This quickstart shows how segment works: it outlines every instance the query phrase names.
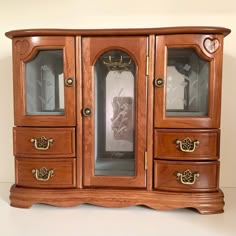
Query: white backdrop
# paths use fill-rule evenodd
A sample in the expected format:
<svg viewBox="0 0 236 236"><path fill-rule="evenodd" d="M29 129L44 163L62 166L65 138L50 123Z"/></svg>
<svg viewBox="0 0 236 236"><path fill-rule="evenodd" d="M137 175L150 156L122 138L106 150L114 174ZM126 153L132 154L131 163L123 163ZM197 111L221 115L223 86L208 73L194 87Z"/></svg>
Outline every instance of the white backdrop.
<svg viewBox="0 0 236 236"><path fill-rule="evenodd" d="M11 41L3 35L5 32L10 30L26 28L138 28L151 27L174 26L197 26L201 25L214 26L219 26L231 28L232 32L229 36L225 38L224 62L223 67L223 89L221 133L221 186L228 187L236 187L236 179L234 175L236 167L236 101L235 97L236 81L235 75L236 63L236 0L230 0L219 1L211 0L200 0L196 1L182 0L171 0L167 1L149 0L144 1L130 0L109 1L107 0L89 0L85 1L79 0L43 0L39 1L31 0L0 0L0 182L14 182L14 163L12 145L13 107L12 80Z"/></svg>

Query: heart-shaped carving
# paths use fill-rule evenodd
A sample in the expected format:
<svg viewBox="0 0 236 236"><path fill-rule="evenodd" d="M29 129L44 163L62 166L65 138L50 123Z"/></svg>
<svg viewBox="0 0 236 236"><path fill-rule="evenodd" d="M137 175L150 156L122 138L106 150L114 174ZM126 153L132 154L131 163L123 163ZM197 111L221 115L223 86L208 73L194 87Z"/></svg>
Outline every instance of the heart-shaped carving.
<svg viewBox="0 0 236 236"><path fill-rule="evenodd" d="M24 39L25 40L17 40L15 44L16 48L16 49L20 54L21 56L24 55L27 51L29 47L29 43L28 41Z"/></svg>
<svg viewBox="0 0 236 236"><path fill-rule="evenodd" d="M211 54L216 52L218 49L220 45L220 43L218 39L214 38L206 38L204 41L203 46L204 44L204 47L208 53L212 53Z"/></svg>

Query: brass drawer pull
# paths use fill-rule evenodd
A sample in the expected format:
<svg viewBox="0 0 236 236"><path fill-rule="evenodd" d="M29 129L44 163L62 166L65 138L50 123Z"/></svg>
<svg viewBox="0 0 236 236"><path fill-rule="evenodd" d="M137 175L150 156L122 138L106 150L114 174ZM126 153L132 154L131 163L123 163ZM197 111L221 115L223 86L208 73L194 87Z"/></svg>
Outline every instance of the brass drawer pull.
<svg viewBox="0 0 236 236"><path fill-rule="evenodd" d="M54 172L54 170L53 169L47 170L47 168L45 167L40 168L42 169L33 169L32 172L37 180L40 181L48 181L52 176L53 178Z"/></svg>
<svg viewBox="0 0 236 236"><path fill-rule="evenodd" d="M198 172L194 173L193 173L188 169L186 170L185 171L181 173L182 172L177 172L176 175L177 179L180 180L181 183L185 185L193 185L199 177L201 175Z"/></svg>
<svg viewBox="0 0 236 236"><path fill-rule="evenodd" d="M179 149L183 152L194 152L196 148L196 146L200 144L200 141L199 140L191 141L192 140L188 137L186 138L182 141L177 139L176 142L178 148L179 146Z"/></svg>
<svg viewBox="0 0 236 236"><path fill-rule="evenodd" d="M53 144L54 140L51 138L47 139L47 138L43 136L39 138L33 138L32 137L31 142L35 144L34 145L35 149L40 150L48 150L51 145Z"/></svg>

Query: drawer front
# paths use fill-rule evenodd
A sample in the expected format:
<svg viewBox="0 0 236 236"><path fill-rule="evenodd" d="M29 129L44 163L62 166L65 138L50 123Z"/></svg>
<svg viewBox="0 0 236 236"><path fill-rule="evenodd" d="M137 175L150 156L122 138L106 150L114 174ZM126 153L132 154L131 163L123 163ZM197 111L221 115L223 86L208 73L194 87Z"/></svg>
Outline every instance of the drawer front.
<svg viewBox="0 0 236 236"><path fill-rule="evenodd" d="M159 129L154 131L154 158L166 159L187 160L217 160L219 156L219 130L203 130L199 131L195 130L166 130L168 129L161 130Z"/></svg>
<svg viewBox="0 0 236 236"><path fill-rule="evenodd" d="M38 157L42 158L47 157L45 158L56 157L75 157L75 128L13 128L14 144L14 155L18 157Z"/></svg>
<svg viewBox="0 0 236 236"><path fill-rule="evenodd" d="M177 191L188 192L214 191L218 190L219 170L219 161L207 162L188 162L172 161L168 161L154 160L154 189L159 190Z"/></svg>
<svg viewBox="0 0 236 236"><path fill-rule="evenodd" d="M75 158L68 158L56 160L54 159L44 159L16 158L15 162L16 168L16 174L15 172L16 180L16 185L19 186L31 187L40 188L68 188L75 187L76 183L76 179L75 164L76 163Z"/></svg>

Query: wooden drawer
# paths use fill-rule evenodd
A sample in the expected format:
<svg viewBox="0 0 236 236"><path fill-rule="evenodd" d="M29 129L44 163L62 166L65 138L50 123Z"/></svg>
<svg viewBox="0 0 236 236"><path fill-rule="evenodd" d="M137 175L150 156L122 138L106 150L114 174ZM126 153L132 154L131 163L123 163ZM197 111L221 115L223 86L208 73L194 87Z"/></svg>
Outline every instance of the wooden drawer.
<svg viewBox="0 0 236 236"><path fill-rule="evenodd" d="M47 157L45 158L56 157L75 157L75 128L17 128L19 127L13 129L14 143L14 155L18 157L38 157L42 158Z"/></svg>
<svg viewBox="0 0 236 236"><path fill-rule="evenodd" d="M207 162L188 162L174 161L170 161L154 160L154 189L159 190L178 191L189 192L214 191L218 190L219 168L219 161Z"/></svg>
<svg viewBox="0 0 236 236"><path fill-rule="evenodd" d="M182 129L178 130L174 129L158 129L154 131L154 158L165 159L188 160L217 160L219 157L219 139L220 135L219 130L190 130Z"/></svg>
<svg viewBox="0 0 236 236"><path fill-rule="evenodd" d="M76 164L75 158L55 159L46 159L16 158L15 162L16 168L16 174L15 172L16 180L16 185L20 186L40 188L68 188L75 187L76 183L76 172L75 170Z"/></svg>

